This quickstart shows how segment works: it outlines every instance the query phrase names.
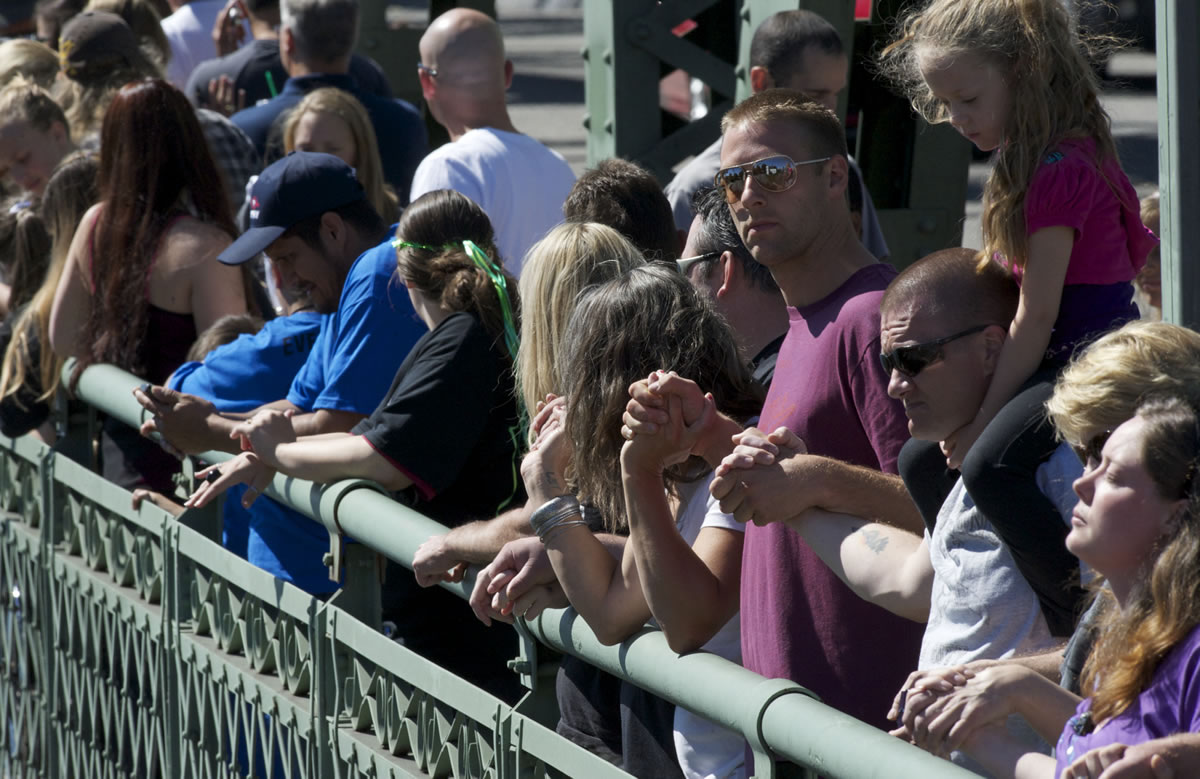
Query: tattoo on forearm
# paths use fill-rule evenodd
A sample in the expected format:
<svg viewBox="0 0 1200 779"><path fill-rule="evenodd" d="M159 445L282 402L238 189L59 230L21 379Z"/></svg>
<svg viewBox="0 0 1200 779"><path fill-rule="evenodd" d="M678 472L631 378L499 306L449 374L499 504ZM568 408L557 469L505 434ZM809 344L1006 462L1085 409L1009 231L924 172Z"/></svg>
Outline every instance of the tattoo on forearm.
<svg viewBox="0 0 1200 779"><path fill-rule="evenodd" d="M877 530L865 527L859 529L858 533L863 537L864 542L870 550L879 555L886 547L889 539Z"/></svg>
<svg viewBox="0 0 1200 779"><path fill-rule="evenodd" d="M552 471L544 471L543 477L546 484L549 489L555 491L562 489L562 487L556 473Z"/></svg>

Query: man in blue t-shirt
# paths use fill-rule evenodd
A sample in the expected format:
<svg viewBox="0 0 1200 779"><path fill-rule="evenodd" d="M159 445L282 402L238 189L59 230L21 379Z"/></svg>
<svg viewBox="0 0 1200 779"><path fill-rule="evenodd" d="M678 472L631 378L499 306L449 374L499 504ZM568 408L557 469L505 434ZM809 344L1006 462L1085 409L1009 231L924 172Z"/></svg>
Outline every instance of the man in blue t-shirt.
<svg viewBox="0 0 1200 779"><path fill-rule="evenodd" d="M196 453L212 450L238 452L238 442L229 437L233 426L264 408L290 410L296 436L348 431L383 400L398 366L426 328L416 316L405 290L395 277L396 258L388 229L368 201L351 168L333 155L297 152L266 168L251 193L251 228L218 257L222 262L240 265L264 251L281 275L284 285L307 295L322 319L319 333L285 397L238 412L220 410L212 401L164 387L135 391L136 398L154 416L143 425L143 433L157 431L181 452ZM301 586L333 590L333 583L321 578L321 555L313 552L317 543L328 547L325 529L308 519L302 523L288 519L252 525L250 544L261 542L265 557L251 561Z"/></svg>

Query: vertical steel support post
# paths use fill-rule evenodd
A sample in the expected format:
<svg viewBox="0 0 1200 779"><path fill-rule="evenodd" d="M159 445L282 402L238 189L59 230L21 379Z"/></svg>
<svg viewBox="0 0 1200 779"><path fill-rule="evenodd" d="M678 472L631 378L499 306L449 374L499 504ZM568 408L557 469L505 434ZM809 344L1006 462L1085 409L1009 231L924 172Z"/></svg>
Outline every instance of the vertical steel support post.
<svg viewBox="0 0 1200 779"><path fill-rule="evenodd" d="M587 157L590 164L615 156L632 157L639 150L648 149L661 139L661 124L659 120L659 59L646 49L633 45L627 34L635 20L653 9L655 0L620 0L616 2L588 2L583 4L585 45L582 54L585 64L585 96L586 110L584 125L587 132Z"/></svg>
<svg viewBox="0 0 1200 779"><path fill-rule="evenodd" d="M1195 252L1200 243L1200 222L1194 217L1200 210L1200 153L1195 145L1200 133L1200 52L1196 44L1200 36L1200 5L1193 0L1158 0L1156 9L1158 101L1159 177L1161 196L1161 214L1160 218L1163 313L1165 320L1194 328L1200 325L1200 266L1185 251Z"/></svg>

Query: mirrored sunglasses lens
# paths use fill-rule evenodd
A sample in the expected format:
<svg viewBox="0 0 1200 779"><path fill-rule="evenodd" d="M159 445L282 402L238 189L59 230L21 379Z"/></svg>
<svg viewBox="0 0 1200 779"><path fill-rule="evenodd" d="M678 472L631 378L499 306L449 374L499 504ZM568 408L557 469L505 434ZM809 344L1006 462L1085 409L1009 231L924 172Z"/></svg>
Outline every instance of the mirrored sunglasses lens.
<svg viewBox="0 0 1200 779"><path fill-rule="evenodd" d="M719 184L724 191L727 202L732 203L736 202L741 196L743 189L745 171L740 167L733 167L719 172Z"/></svg>
<svg viewBox="0 0 1200 779"><path fill-rule="evenodd" d="M773 157L757 162L751 171L757 183L769 191L779 192L788 189L794 181L795 168L791 160L785 157Z"/></svg>

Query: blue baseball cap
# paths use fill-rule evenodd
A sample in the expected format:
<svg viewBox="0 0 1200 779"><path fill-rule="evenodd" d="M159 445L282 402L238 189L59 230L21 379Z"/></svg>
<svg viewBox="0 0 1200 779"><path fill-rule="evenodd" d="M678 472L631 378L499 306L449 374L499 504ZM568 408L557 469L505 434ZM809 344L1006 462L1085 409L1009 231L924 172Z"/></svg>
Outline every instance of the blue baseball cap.
<svg viewBox="0 0 1200 779"><path fill-rule="evenodd" d="M250 228L218 256L218 260L229 265L239 265L255 257L294 225L306 219L364 199L366 195L352 168L339 158L325 153L296 151L266 167L253 186L250 195Z"/></svg>

